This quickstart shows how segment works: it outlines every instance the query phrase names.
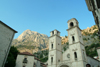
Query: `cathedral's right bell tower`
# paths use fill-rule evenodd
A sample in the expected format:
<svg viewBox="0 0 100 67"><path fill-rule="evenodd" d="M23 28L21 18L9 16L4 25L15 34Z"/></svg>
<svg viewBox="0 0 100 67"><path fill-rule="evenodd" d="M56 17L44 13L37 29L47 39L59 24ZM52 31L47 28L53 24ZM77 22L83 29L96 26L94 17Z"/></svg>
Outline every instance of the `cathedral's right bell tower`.
<svg viewBox="0 0 100 67"><path fill-rule="evenodd" d="M86 54L84 46L85 47L84 43L83 45L83 40L81 32L81 29L79 28L78 21L74 18L73 18L71 19L67 22L68 24L68 30L67 28L68 34L69 44L70 54L71 58L70 56L71 59L72 67L85 67L87 62Z"/></svg>

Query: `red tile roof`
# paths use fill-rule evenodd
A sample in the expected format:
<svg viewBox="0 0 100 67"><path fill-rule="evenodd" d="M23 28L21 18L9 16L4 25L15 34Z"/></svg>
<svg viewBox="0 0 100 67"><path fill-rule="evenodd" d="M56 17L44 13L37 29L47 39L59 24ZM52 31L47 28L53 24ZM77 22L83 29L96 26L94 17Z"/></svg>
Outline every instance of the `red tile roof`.
<svg viewBox="0 0 100 67"><path fill-rule="evenodd" d="M24 52L22 53L18 53L21 55L25 55L34 56L34 59L38 60L39 61L41 60L36 57L35 57L36 56L28 52ZM41 63L43 67L47 67L47 64L45 64L41 62Z"/></svg>
<svg viewBox="0 0 100 67"><path fill-rule="evenodd" d="M34 58L39 61L41 60L35 57Z"/></svg>
<svg viewBox="0 0 100 67"><path fill-rule="evenodd" d="M25 55L34 56L34 55L28 52L24 52L22 53L18 53L21 55Z"/></svg>
<svg viewBox="0 0 100 67"><path fill-rule="evenodd" d="M41 62L41 64L43 67L47 67L47 64L45 64Z"/></svg>
<svg viewBox="0 0 100 67"><path fill-rule="evenodd" d="M38 60L39 61L41 60L36 57L35 57L36 56L28 52L22 52L24 53L19 53L19 55L23 55L34 56L34 59Z"/></svg>
<svg viewBox="0 0 100 67"><path fill-rule="evenodd" d="M43 65L43 67L47 67L47 65Z"/></svg>

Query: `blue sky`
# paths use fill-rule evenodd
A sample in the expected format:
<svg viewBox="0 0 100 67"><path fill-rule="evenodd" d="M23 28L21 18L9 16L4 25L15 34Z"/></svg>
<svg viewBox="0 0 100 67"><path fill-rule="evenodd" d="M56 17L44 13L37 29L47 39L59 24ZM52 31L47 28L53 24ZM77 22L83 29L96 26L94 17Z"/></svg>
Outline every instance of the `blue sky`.
<svg viewBox="0 0 100 67"><path fill-rule="evenodd" d="M79 25L81 29L87 29L85 28L90 27L94 25L95 25L94 19L92 13L93 12L88 11L87 4L86 6L85 0L0 0L0 20L7 24L9 26L19 32L17 34L16 33L14 39L18 37L22 32L28 29L33 30L31 31L36 31L42 34L46 34L46 35L50 36L50 31L54 30L55 29L59 30L61 32L61 36L63 36L68 35L66 29L68 29L67 21L72 18L76 18L79 22Z"/></svg>

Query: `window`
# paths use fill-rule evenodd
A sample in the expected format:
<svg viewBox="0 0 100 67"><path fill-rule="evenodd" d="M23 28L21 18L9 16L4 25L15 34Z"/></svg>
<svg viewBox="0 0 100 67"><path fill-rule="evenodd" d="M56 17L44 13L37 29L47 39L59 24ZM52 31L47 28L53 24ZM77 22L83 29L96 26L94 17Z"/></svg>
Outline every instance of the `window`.
<svg viewBox="0 0 100 67"><path fill-rule="evenodd" d="M70 25L72 28L74 26L73 22L71 22Z"/></svg>
<svg viewBox="0 0 100 67"><path fill-rule="evenodd" d="M75 60L77 60L77 53L75 51L74 54Z"/></svg>
<svg viewBox="0 0 100 67"><path fill-rule="evenodd" d="M57 61L60 62L60 60Z"/></svg>
<svg viewBox="0 0 100 67"><path fill-rule="evenodd" d="M100 0L96 0L97 6L99 9L100 7Z"/></svg>
<svg viewBox="0 0 100 67"><path fill-rule="evenodd" d="M67 58L70 58L70 54L67 54Z"/></svg>
<svg viewBox="0 0 100 67"><path fill-rule="evenodd" d="M54 31L52 31L53 36L54 35Z"/></svg>
<svg viewBox="0 0 100 67"><path fill-rule="evenodd" d="M53 57L51 57L51 63L53 63Z"/></svg>
<svg viewBox="0 0 100 67"><path fill-rule="evenodd" d="M27 58L24 58L23 63L27 63Z"/></svg>
<svg viewBox="0 0 100 67"><path fill-rule="evenodd" d="M59 43L58 44L59 46Z"/></svg>
<svg viewBox="0 0 100 67"><path fill-rule="evenodd" d="M75 39L73 35L72 37L72 41L75 42Z"/></svg>
<svg viewBox="0 0 100 67"><path fill-rule="evenodd" d="M51 46L52 50L53 48L53 43Z"/></svg>

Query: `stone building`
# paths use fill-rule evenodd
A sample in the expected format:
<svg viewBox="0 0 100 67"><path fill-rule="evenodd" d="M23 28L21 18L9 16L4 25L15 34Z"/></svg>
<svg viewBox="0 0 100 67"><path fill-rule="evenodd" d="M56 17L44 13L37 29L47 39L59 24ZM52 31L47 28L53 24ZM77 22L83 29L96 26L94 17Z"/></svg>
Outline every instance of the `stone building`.
<svg viewBox="0 0 100 67"><path fill-rule="evenodd" d="M100 61L90 57L86 55L85 46L83 42L82 34L81 33L81 29L79 27L78 21L74 18L70 19L67 23L68 23L68 27L67 31L68 31L69 47L63 54L61 48L62 47L61 42L60 32L56 30L50 32L49 43L49 51L48 60L47 64L48 62L48 67L86 67L86 64L90 64L92 66L90 67L95 67L99 66L100 67ZM99 59L100 57L100 48L98 51Z"/></svg>
<svg viewBox="0 0 100 67"><path fill-rule="evenodd" d="M98 47L97 50L99 58L99 62L100 60L100 47Z"/></svg>
<svg viewBox="0 0 100 67"><path fill-rule="evenodd" d="M18 32L16 31L1 21L0 22L0 67L4 67L7 57L8 56L11 45L15 32L16 33Z"/></svg>
<svg viewBox="0 0 100 67"><path fill-rule="evenodd" d="M88 7L88 10L91 11L92 11L96 25L97 25L99 30L98 33L99 39L100 37L100 0L85 0Z"/></svg>
<svg viewBox="0 0 100 67"><path fill-rule="evenodd" d="M41 63L41 61L32 54L31 54L28 52L22 52L24 53L19 53L17 57L16 64L16 66L14 67L45 67L47 66L43 63Z"/></svg>

